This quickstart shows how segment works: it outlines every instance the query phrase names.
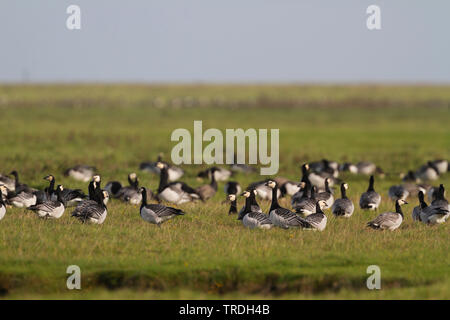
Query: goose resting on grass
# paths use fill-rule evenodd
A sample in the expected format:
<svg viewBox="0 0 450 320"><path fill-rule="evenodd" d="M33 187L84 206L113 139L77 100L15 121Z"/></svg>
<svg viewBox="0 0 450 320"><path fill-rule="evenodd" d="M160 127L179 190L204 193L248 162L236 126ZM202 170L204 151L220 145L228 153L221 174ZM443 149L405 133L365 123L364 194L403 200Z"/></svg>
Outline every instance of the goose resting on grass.
<svg viewBox="0 0 450 320"><path fill-rule="evenodd" d="M342 183L340 188L341 192L341 198L336 200L333 204L331 208L332 213L336 216L339 217L343 217L347 218L351 217L354 211L354 205L352 201L348 198L346 194L346 190L348 189L348 184L346 183Z"/></svg>
<svg viewBox="0 0 450 320"><path fill-rule="evenodd" d="M64 187L61 193L61 198L64 203L66 207L70 207L75 206L86 198L86 195L79 189L66 189ZM49 182L49 186L44 190L47 195L48 200L57 201L57 193L54 189L55 183L56 183L55 179L53 175L49 175L43 178Z"/></svg>
<svg viewBox="0 0 450 320"><path fill-rule="evenodd" d="M84 182L87 182L91 180L96 170L96 168L91 166L85 165L78 165L68 169L64 172L65 177L66 176L67 176L71 177L76 180Z"/></svg>
<svg viewBox="0 0 450 320"><path fill-rule="evenodd" d="M321 200L317 201L316 206L315 213L309 215L305 218L297 217L300 221L300 225L302 229L313 230L323 231L326 227L327 222L327 218L322 209L325 205L325 201L324 200Z"/></svg>
<svg viewBox="0 0 450 320"><path fill-rule="evenodd" d="M408 203L404 200L400 199L396 201L396 212L387 212L383 213L378 216L373 220L367 223L367 226L374 229L385 230L389 230L393 231L399 227L403 221L404 217L401 206Z"/></svg>
<svg viewBox="0 0 450 320"><path fill-rule="evenodd" d="M179 204L189 202L200 199L200 195L192 188L185 183L181 182L168 182L168 169L166 164L159 162L157 165L160 170L160 182L157 196L159 200L165 201L170 203Z"/></svg>
<svg viewBox="0 0 450 320"><path fill-rule="evenodd" d="M28 207L28 210L34 211L40 218L51 218L56 219L60 218L63 214L65 210L65 206L64 202L62 198L63 186L58 184L56 191L57 199L56 201L48 200L40 204L37 204L33 206Z"/></svg>
<svg viewBox="0 0 450 320"><path fill-rule="evenodd" d="M145 187L141 187L139 190L142 196L142 201L140 209L140 215L142 219L150 223L155 224L159 226L164 222L177 216L186 214L182 210L171 207L166 206L159 204L147 204L147 191Z"/></svg>
<svg viewBox="0 0 450 320"><path fill-rule="evenodd" d="M107 215L107 208L105 203L109 198L109 194L107 191L103 191L98 188L97 195L95 200L87 200L80 203L73 212L72 216L84 223L102 224L105 220ZM96 184L94 181L94 185Z"/></svg>

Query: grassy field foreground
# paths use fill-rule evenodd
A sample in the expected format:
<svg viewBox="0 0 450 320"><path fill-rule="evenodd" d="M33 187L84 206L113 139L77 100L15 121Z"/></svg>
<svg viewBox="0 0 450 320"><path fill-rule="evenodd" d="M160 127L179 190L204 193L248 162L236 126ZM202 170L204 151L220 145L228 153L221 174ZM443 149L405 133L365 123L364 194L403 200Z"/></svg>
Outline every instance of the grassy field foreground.
<svg viewBox="0 0 450 320"><path fill-rule="evenodd" d="M154 299L179 298L369 298L450 298L449 224L431 227L412 222L411 211L418 201L412 198L404 208L405 222L396 232L375 232L364 227L376 214L356 209L351 220L335 219L329 212L327 229L322 233L297 230L246 230L238 220L227 215L222 183L218 193L210 202L182 205L187 214L158 228L143 221L138 214L139 208L114 201L109 204L107 221L101 226L83 225L70 217L71 207L58 221L45 221L24 210L12 208L0 223L0 298L150 298ZM298 181L301 163L326 158L341 161L372 160L384 169L387 177L376 180L376 188L383 196L381 211L393 210L393 203L386 197L389 186L400 183L399 174L435 158L450 158L450 89L429 87L384 87L168 86L87 86L0 86L0 121L1 135L0 172L7 173L14 169L18 170L22 181L34 187L45 187L44 175L51 174L66 187L87 189L87 185L64 177L62 173L67 167L84 163L96 166L105 183L113 179L125 182L128 172L137 171L142 184L156 190L159 177L138 171L139 162L155 159L161 150L169 157L172 146L170 135L175 128L192 129L194 120L203 120L203 128L280 128L280 175ZM367 187L367 177L345 174L340 177L348 183L350 196L356 205L360 195ZM82 290L74 292L66 289L66 268L70 265L79 265L82 273ZM382 291L369 291L366 287L368 265L380 265L382 276ZM182 180L195 187L205 183L195 180L196 173L205 166L183 166L186 172ZM260 180L261 176L237 174L233 179L245 186L250 182ZM446 174L433 184L443 183L450 189L450 175ZM280 202L289 208L289 198ZM266 210L270 203L261 203Z"/></svg>

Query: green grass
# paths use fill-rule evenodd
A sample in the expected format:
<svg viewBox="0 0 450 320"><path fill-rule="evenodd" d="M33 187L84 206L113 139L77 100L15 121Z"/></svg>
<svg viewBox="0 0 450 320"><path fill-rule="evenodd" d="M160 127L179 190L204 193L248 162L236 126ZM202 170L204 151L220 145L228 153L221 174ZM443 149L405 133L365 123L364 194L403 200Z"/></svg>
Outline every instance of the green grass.
<svg viewBox="0 0 450 320"><path fill-rule="evenodd" d="M11 208L0 224L0 294L4 298L194 298L286 298L290 299L339 298L371 299L384 298L450 298L449 224L431 227L412 222L410 214L418 200L412 199L404 208L406 219L400 229L394 232L376 232L365 228L365 223L377 214L357 210L350 220L336 219L329 213L327 228L323 233L276 229L265 231L244 229L241 223L228 215L221 184L219 193L206 204L188 204L181 206L188 214L168 222L160 228L141 221L138 208L115 201L108 206L108 216L104 226L83 225L69 217L71 209L58 221L43 221L21 209ZM408 87L184 86L0 86L0 118L1 138L0 172L7 173L17 168L23 182L35 187L45 187L44 175L52 174L67 187L87 189L87 185L63 177L64 168L84 162L98 167L104 183L113 179L125 182L128 172L137 171L140 162L155 158L161 150L169 157L172 146L170 135L175 128L193 129L193 120L203 120L203 128L280 128L280 175L295 180L300 179L300 164L325 157L338 161L370 160L376 162L388 175L376 181L376 188L383 196L381 211L393 209L393 203L386 197L389 186L400 182L398 175L433 158L450 158L450 91L448 87ZM66 289L66 267L73 264L80 265L82 272L82 291L73 293ZM373 264L379 265L382 273L382 290L374 292L366 289L366 267ZM349 194L356 205L360 194L367 188L367 177L341 175L350 185ZM182 180L194 186L206 183L195 180L196 173L206 166L185 166L186 174ZM142 184L155 190L159 181L156 176L138 172ZM262 178L257 175L239 175L234 178L244 186ZM438 181L450 187L450 175L446 174Z"/></svg>

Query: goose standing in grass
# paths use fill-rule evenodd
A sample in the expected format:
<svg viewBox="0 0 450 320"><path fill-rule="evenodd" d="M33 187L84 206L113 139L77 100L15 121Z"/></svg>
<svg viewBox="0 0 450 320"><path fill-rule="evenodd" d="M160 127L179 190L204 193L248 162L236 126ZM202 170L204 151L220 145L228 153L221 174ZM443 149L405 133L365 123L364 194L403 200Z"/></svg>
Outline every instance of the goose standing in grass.
<svg viewBox="0 0 450 320"><path fill-rule="evenodd" d="M316 194L315 189L316 191L315 186L312 186L310 190L310 196L308 199L307 195L303 197L302 198L299 202L297 202L293 208L297 214L301 214L305 217L311 214L315 213L316 206L317 200L315 194Z"/></svg>
<svg viewBox="0 0 450 320"><path fill-rule="evenodd" d="M179 179L184 175L184 171L179 167L170 164L166 162L162 161L162 156L161 152L158 156L158 157L156 162L144 162L140 164L140 170L145 171L156 174L160 174L160 169L157 164L162 163L167 166L168 176L168 181L171 182L176 181Z"/></svg>
<svg viewBox="0 0 450 320"><path fill-rule="evenodd" d="M237 195L235 194L230 194L227 196L227 200L230 202L230 206L228 214L230 215L233 214L237 214Z"/></svg>
<svg viewBox="0 0 450 320"><path fill-rule="evenodd" d="M160 200L176 204L180 204L200 199L200 196L193 188L182 182L168 182L168 176L167 165L161 162L160 161L157 165L160 170L160 180L157 197Z"/></svg>
<svg viewBox="0 0 450 320"><path fill-rule="evenodd" d="M334 201L334 197L330 188L329 185L330 178L326 178L325 183L325 191L323 192L321 192L316 195L315 196L316 200L318 201L322 200L325 201L325 204L323 208L324 210L329 208L333 205Z"/></svg>
<svg viewBox="0 0 450 320"><path fill-rule="evenodd" d="M288 209L280 206L278 202L277 197L275 197L278 187L275 181L269 180L266 185L271 188L273 193L272 199L271 206L269 210L269 217L273 224L276 226L286 229L290 227L300 227L300 222L296 214Z"/></svg>
<svg viewBox="0 0 450 320"><path fill-rule="evenodd" d="M395 201L399 199L406 200L409 195L409 191L402 185L393 185L395 186L391 186L388 191L388 196L394 201Z"/></svg>
<svg viewBox="0 0 450 320"><path fill-rule="evenodd" d="M256 194L256 190L248 190L250 191L245 191L242 195L246 198L246 202L244 208L246 209L239 213L237 220L242 220L244 226L251 229L259 228L260 229L270 229L273 225L271 219L266 215L264 213L252 211L251 209L252 205L252 197L255 198Z"/></svg>
<svg viewBox="0 0 450 320"><path fill-rule="evenodd" d="M434 199L431 203L431 205L443 207L441 208L445 209L450 209L449 203L447 199L445 199L445 189L443 184L440 184L435 200Z"/></svg>
<svg viewBox="0 0 450 320"><path fill-rule="evenodd" d="M354 205L352 201L348 198L346 194L346 190L348 189L348 184L346 183L342 183L340 187L341 193L341 198L336 200L333 204L331 208L332 213L336 216L339 217L343 217L347 218L351 217L354 211Z"/></svg>
<svg viewBox="0 0 450 320"><path fill-rule="evenodd" d="M36 204L36 205L28 207L28 210L34 211L40 218L51 218L56 219L60 218L63 214L65 210L65 204L62 198L62 193L64 189L62 185L58 185L56 189L57 201L48 200L40 204Z"/></svg>
<svg viewBox="0 0 450 320"><path fill-rule="evenodd" d="M422 166L416 171L416 175L420 180L425 181L437 180L439 177L439 169L430 161L429 160L426 164Z"/></svg>
<svg viewBox="0 0 450 320"><path fill-rule="evenodd" d="M422 198L419 197L420 203L420 210L416 210L417 206L413 211L413 218L419 214L419 220L427 224L440 224L445 222L449 218L450 214L450 207L446 199L442 195L445 191L440 189L438 197L435 201L433 201L429 207L423 200L423 192L422 194Z"/></svg>
<svg viewBox="0 0 450 320"><path fill-rule="evenodd" d="M15 190L15 180L10 178L9 176L1 175L0 176L0 185L4 185L8 191L7 193L3 194L6 196L8 192L10 192L14 192Z"/></svg>
<svg viewBox="0 0 450 320"><path fill-rule="evenodd" d="M369 186L366 192L365 192L361 195L359 203L362 210L363 209L375 210L379 207L381 200L381 196L375 191L374 186L374 177L375 176L371 175L369 181Z"/></svg>
<svg viewBox="0 0 450 320"><path fill-rule="evenodd" d="M85 165L78 165L68 169L64 172L65 177L66 176L67 176L71 177L76 180L84 182L87 182L91 180L96 170L96 168L91 166Z"/></svg>
<svg viewBox="0 0 450 320"><path fill-rule="evenodd" d="M23 191L7 199L8 203L16 207L21 208L26 208L35 205L37 201L37 198L35 194Z"/></svg>
<svg viewBox="0 0 450 320"><path fill-rule="evenodd" d="M383 213L378 216L373 220L367 223L367 226L374 229L387 230L391 230L391 231L396 229L400 226L403 221L404 217L401 206L408 203L404 200L400 199L397 200L395 205L396 209L395 212L387 212Z"/></svg>
<svg viewBox="0 0 450 320"><path fill-rule="evenodd" d="M416 183L420 182L418 181L420 180L412 170L409 170L406 175L403 173L400 174L400 178L401 178L403 182Z"/></svg>
<svg viewBox="0 0 450 320"><path fill-rule="evenodd" d="M325 206L325 201L321 200L317 201L316 206L315 213L309 215L305 218L300 218L299 216L299 219L301 223L301 227L302 229L313 230L323 231L326 227L327 222L327 218L326 216L322 210L323 206Z"/></svg>
<svg viewBox="0 0 450 320"><path fill-rule="evenodd" d="M242 190L240 185L238 182L234 181L230 181L226 183L224 187L224 190L227 195L231 195L232 194L236 195L240 194Z"/></svg>
<svg viewBox="0 0 450 320"><path fill-rule="evenodd" d="M84 223L88 222L95 224L100 224L104 223L107 215L107 208L105 203L109 197L109 193L106 191L101 191L98 187L99 193L95 200L89 200L81 202L72 213L72 217L74 217ZM96 184L94 181L94 185Z"/></svg>
<svg viewBox="0 0 450 320"><path fill-rule="evenodd" d="M421 214L422 210L426 209L428 206L424 199L424 194L421 190L418 194L419 204L419 206L414 207L413 211L412 212L412 217L413 221L421 221Z"/></svg>
<svg viewBox="0 0 450 320"><path fill-rule="evenodd" d="M86 198L86 195L79 189L68 189L64 188L61 194L61 198L65 204L66 207L70 207L75 206ZM45 190L48 200L57 201L57 193L54 188L56 182L54 175L49 175L43 178L49 182L49 186Z"/></svg>
<svg viewBox="0 0 450 320"><path fill-rule="evenodd" d="M142 196L142 200L140 210L140 215L142 219L150 223L155 224L159 226L164 222L177 216L186 214L182 210L171 207L166 206L159 204L147 204L147 195L148 193L145 187L141 187L139 190Z"/></svg>
<svg viewBox="0 0 450 320"><path fill-rule="evenodd" d="M4 217L6 213L6 205L3 199L3 198L2 194L7 192L7 188L3 185L0 185L0 219L1 221Z"/></svg>
<svg viewBox="0 0 450 320"><path fill-rule="evenodd" d="M204 185L199 187L195 189L196 192L200 197L202 201L205 201L213 197L216 193L218 189L215 172L216 172L216 168L211 168L211 172L210 177L211 181L210 184Z"/></svg>

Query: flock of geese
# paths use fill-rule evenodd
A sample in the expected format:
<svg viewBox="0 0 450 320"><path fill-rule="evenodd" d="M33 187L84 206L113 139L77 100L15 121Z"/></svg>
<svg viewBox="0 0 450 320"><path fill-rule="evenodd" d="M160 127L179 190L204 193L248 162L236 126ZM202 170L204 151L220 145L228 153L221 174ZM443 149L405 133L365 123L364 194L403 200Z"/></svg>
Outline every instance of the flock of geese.
<svg viewBox="0 0 450 320"><path fill-rule="evenodd" d="M194 188L179 180L184 174L183 170L166 162L159 156L155 162L145 162L140 165L141 170L158 174L161 179L156 193L147 188L140 186L137 173L128 174L128 185L123 185L118 181L110 181L102 188L101 178L94 167L82 165L76 166L65 171L65 175L84 182L89 182L87 196L80 189L70 189L56 183L55 175L44 176L49 185L43 190L34 189L20 182L18 171L11 171L10 176L0 175L0 220L5 217L8 205L34 211L39 218L56 219L60 218L68 207L75 207L70 215L84 223L103 224L108 214L107 205L111 197L135 205L140 205L140 215L143 220L160 226L163 222L185 213L180 209L164 205L163 203L178 205L189 202L198 201L204 202L213 197L218 191L218 182L227 181L224 187L230 205L228 215L236 214L245 227L267 229L277 226L284 229L298 228L323 231L327 224L327 217L324 211L329 210L337 217L350 218L353 214L355 206L347 194L350 185L339 179L339 174L345 171L369 176L367 191L361 194L359 204L360 209L377 210L382 200L381 196L375 189L375 175L383 176L384 172L372 162L348 163L340 164L326 159L301 166L302 176L299 183L280 177L251 183L244 191L238 182L229 180L235 172L253 173L256 169L243 164L233 164L229 169L212 167L198 173L198 179L209 179L210 183ZM395 212L383 212L367 224L369 228L384 230L395 230L402 224L404 217L401 207L409 196L417 196L420 204L412 210L412 220L430 224L441 224L448 220L450 213L450 206L445 197L445 189L443 183L436 187L427 184L449 171L448 160L437 160L428 162L415 171L410 171L402 176L402 184L392 186L388 192L389 197L395 201ZM291 196L291 210L279 205L278 198ZM268 212L264 213L258 203L257 198L271 202ZM245 197L245 203L239 211L237 205L238 196ZM340 198L336 199L332 188L336 184L340 189ZM425 194L428 198L430 205L425 202ZM154 199L158 203L148 203Z"/></svg>

